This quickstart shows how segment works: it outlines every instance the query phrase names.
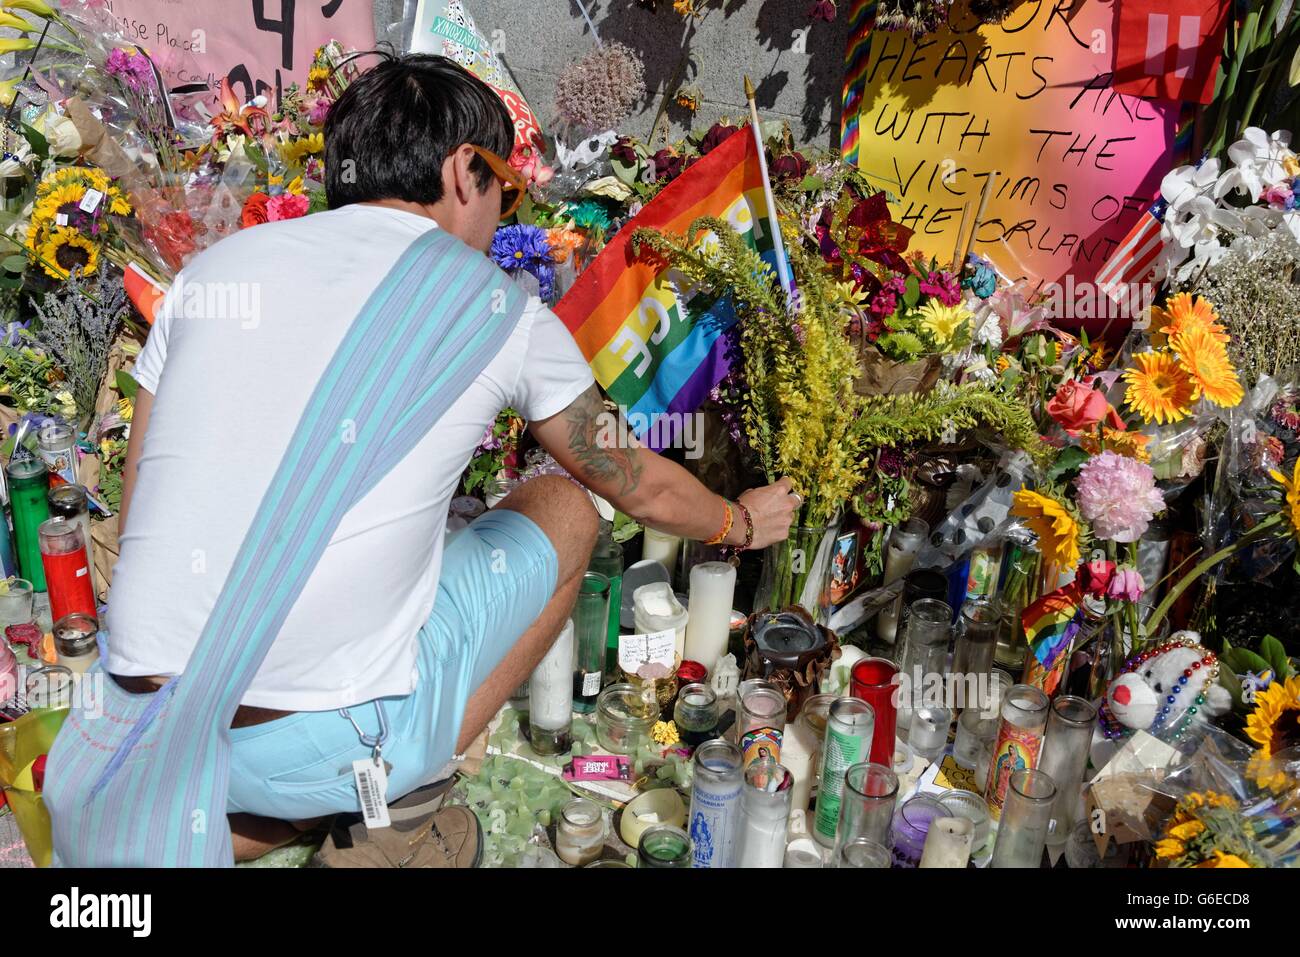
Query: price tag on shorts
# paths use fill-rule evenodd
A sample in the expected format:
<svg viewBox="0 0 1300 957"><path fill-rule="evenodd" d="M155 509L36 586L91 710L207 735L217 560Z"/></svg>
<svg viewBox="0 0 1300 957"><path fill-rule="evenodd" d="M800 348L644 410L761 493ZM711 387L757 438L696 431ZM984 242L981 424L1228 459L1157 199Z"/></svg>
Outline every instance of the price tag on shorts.
<svg viewBox="0 0 1300 957"><path fill-rule="evenodd" d="M390 826L390 820L386 802L387 782L386 768L382 762L378 763L371 757L352 762L354 781L358 794L360 809L367 828L382 828Z"/></svg>

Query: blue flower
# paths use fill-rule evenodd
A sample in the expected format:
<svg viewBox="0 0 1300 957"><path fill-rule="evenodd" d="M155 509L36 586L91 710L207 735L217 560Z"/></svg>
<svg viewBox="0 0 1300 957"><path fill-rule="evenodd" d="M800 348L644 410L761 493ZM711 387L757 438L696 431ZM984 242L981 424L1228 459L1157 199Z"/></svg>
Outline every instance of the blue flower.
<svg viewBox="0 0 1300 957"><path fill-rule="evenodd" d="M525 270L538 279L541 299L549 300L553 292L554 262L551 246L545 230L534 225L509 225L497 229L491 248L491 257L502 269L512 275Z"/></svg>
<svg viewBox="0 0 1300 957"><path fill-rule="evenodd" d="M608 210L603 203L597 200L588 199L575 204L570 205L565 211L577 227L588 230L608 230L611 224L611 218Z"/></svg>

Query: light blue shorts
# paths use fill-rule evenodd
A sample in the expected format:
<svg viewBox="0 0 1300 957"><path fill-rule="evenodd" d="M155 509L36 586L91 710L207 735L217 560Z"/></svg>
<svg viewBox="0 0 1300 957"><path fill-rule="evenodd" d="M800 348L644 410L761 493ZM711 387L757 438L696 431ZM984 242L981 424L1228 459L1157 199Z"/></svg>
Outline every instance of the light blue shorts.
<svg viewBox="0 0 1300 957"><path fill-rule="evenodd" d="M507 655L552 598L557 583L558 560L552 543L535 523L519 512L493 509L448 539L433 611L418 635L418 686L409 696L381 698L390 733L381 753L390 765L388 796L391 801L433 780L453 757L468 699ZM348 720L337 711L301 712L268 723L230 730L233 748L228 810L286 820L299 820L359 809L351 762L371 755ZM379 733L379 719L374 703L368 702L349 708L351 716L368 736Z"/></svg>

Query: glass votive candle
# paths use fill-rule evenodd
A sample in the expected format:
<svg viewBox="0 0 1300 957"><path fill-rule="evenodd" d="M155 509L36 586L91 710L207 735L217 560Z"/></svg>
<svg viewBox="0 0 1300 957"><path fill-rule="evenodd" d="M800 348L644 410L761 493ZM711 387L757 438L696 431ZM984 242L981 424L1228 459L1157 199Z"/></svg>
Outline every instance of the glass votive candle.
<svg viewBox="0 0 1300 957"><path fill-rule="evenodd" d="M75 679L73 673L69 668L57 665L51 665L29 673L26 680L25 693L27 706L32 710L48 708L62 708L71 706Z"/></svg>
<svg viewBox="0 0 1300 957"><path fill-rule="evenodd" d="M972 856L977 856L986 846L990 831L990 820L987 807L982 796L966 790L953 789L940 796L939 802L950 817L962 817L972 822Z"/></svg>
<svg viewBox="0 0 1300 957"><path fill-rule="evenodd" d="M968 708L962 712L958 720L953 749L954 760L964 768L975 769L978 765L981 754L991 750L997 731L998 723L996 719L985 718L978 709Z"/></svg>
<svg viewBox="0 0 1300 957"><path fill-rule="evenodd" d="M679 828L667 825L657 825L646 829L641 835L637 852L639 866L646 868L675 869L691 868L691 843L687 833Z"/></svg>
<svg viewBox="0 0 1300 957"><path fill-rule="evenodd" d="M789 869L818 869L824 866L821 851L815 841L808 837L799 837L789 842L786 848L783 866Z"/></svg>
<svg viewBox="0 0 1300 957"><path fill-rule="evenodd" d="M1009 779L990 866L996 868L1036 868L1040 866L1047 839L1048 825L1057 790L1049 774L1039 770L1028 769L1014 772Z"/></svg>
<svg viewBox="0 0 1300 957"><path fill-rule="evenodd" d="M1090 701L1077 696L1061 695L1053 701L1038 767L1050 776L1058 788L1048 827L1048 844L1055 846L1065 843L1079 803L1083 775L1088 759L1093 729L1096 723L1097 709Z"/></svg>
<svg viewBox="0 0 1300 957"><path fill-rule="evenodd" d="M737 695L736 743L742 751L745 767L758 760L780 761L787 706L783 692L774 684L760 679L741 682Z"/></svg>
<svg viewBox="0 0 1300 957"><path fill-rule="evenodd" d="M620 683L607 686L598 696L596 710L596 732L598 743L611 754L629 755L635 752L640 743L648 739L659 714L657 706L653 700L647 700L638 687L629 683Z"/></svg>
<svg viewBox="0 0 1300 957"><path fill-rule="evenodd" d="M899 786L898 776L887 766L866 762L862 762L851 766L845 773L840 808L840 817L835 837L834 847L859 838L866 838L881 844L888 844L890 840L890 828ZM822 843L827 843L822 835L814 829L813 836Z"/></svg>
<svg viewBox="0 0 1300 957"><path fill-rule="evenodd" d="M973 838L973 823L964 817L942 817L934 820L929 827L919 868L924 869L940 868L951 869L962 869L968 866L971 854Z"/></svg>
<svg viewBox="0 0 1300 957"><path fill-rule="evenodd" d="M563 807L557 824L556 853L565 863L578 867L584 866L596 860L601 856L605 842L606 828L602 809L592 801L584 799L576 799L569 802Z"/></svg>
<svg viewBox="0 0 1300 957"><path fill-rule="evenodd" d="M947 708L938 707L934 708L920 708L913 712L909 737L909 745L914 755L932 763L938 760L946 748L952 719L952 711Z"/></svg>
<svg viewBox="0 0 1300 957"><path fill-rule="evenodd" d="M919 793L903 803L895 813L893 820L893 857L896 865L905 868L916 868L920 862L930 824L935 820L949 816L948 812L935 797Z"/></svg>
<svg viewBox="0 0 1300 957"><path fill-rule="evenodd" d="M872 763L890 765L895 749L897 710L896 703L899 668L892 662L884 658L869 657L856 662L850 673L850 693L869 702L876 713L870 757Z"/></svg>
<svg viewBox="0 0 1300 957"><path fill-rule="evenodd" d="M98 660L97 621L93 617L79 613L73 613L62 618L54 623L52 630L53 639L59 665L69 668L73 672L84 673Z"/></svg>
<svg viewBox="0 0 1300 957"><path fill-rule="evenodd" d="M33 621L34 589L32 582L18 577L0 582L0 632L11 624L25 624ZM0 529L0 534L8 534L8 529ZM0 521L5 519L0 511Z"/></svg>
<svg viewBox="0 0 1300 957"><path fill-rule="evenodd" d="M860 838L844 844L840 849L837 861L837 867L845 869L889 869L893 863L890 850L881 844L864 838Z"/></svg>
<svg viewBox="0 0 1300 957"><path fill-rule="evenodd" d="M595 868L619 868L630 869L630 865L626 861L617 859L598 859L584 866L588 869Z"/></svg>
<svg viewBox="0 0 1300 957"><path fill-rule="evenodd" d="M737 868L779 868L783 866L786 849L787 824L791 811L792 779L787 769L780 765L769 761L753 763L746 772L740 799L740 824L735 857Z"/></svg>
<svg viewBox="0 0 1300 957"><path fill-rule="evenodd" d="M708 684L700 683L686 684L679 692L674 707L673 717L681 742L693 748L715 736L720 717L720 709L717 695Z"/></svg>

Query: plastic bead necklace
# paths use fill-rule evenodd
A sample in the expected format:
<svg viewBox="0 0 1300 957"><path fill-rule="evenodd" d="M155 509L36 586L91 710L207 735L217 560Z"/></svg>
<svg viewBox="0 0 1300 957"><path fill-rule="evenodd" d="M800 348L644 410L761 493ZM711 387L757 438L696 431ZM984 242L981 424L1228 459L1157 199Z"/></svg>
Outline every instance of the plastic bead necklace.
<svg viewBox="0 0 1300 957"><path fill-rule="evenodd" d="M1170 728L1163 727L1184 688L1198 671L1202 672L1205 680L1193 704L1188 706L1174 728L1172 738L1176 740L1181 739L1189 724L1205 701L1205 694L1219 676L1219 663L1215 654L1189 638L1167 640L1162 645L1130 656L1119 675L1134 673L1150 659L1179 648L1191 648L1202 656L1182 672L1176 685L1171 688L1150 727L1152 733ZM1132 733L1131 729L1125 728L1111 713L1107 704L1103 703L1099 714L1106 739L1115 740Z"/></svg>

